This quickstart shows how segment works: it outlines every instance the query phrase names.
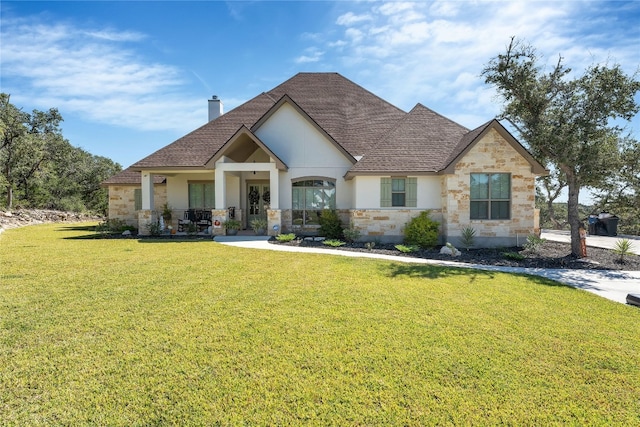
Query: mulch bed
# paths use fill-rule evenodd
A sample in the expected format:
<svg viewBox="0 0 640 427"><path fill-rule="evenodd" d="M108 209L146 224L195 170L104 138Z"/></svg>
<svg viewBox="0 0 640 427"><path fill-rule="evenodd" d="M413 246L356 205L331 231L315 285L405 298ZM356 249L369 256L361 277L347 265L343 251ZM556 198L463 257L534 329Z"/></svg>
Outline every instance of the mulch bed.
<svg viewBox="0 0 640 427"><path fill-rule="evenodd" d="M571 255L570 245L565 243L545 241L535 253L530 252L518 247L466 250L460 247L461 255L456 257L440 254L440 247L429 250L421 250L409 253L404 253L397 250L393 244L377 244L370 250L365 247L363 243L354 243L336 248L324 245L320 241L300 240L284 243L273 240L269 241L274 244L325 248L329 250L357 251L405 257L409 257L486 265L538 268L556 268L598 270L615 270L640 271L640 256L632 255L626 256L621 263L620 256L611 250L591 247L587 248L587 258L577 259ZM508 258L504 253L516 253L522 255L525 259L519 260Z"/></svg>

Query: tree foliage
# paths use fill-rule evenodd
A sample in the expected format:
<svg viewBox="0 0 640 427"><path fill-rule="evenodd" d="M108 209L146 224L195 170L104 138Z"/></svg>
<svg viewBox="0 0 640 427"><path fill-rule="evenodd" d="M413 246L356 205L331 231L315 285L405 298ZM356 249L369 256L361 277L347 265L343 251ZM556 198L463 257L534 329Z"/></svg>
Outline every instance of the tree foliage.
<svg viewBox="0 0 640 427"><path fill-rule="evenodd" d="M606 210L618 216L620 220L618 229L620 233L640 235L640 142L632 138L626 137L621 142L622 149L618 166L612 173L607 175L595 188L595 197L596 203L600 210Z"/></svg>
<svg viewBox="0 0 640 427"><path fill-rule="evenodd" d="M568 189L568 220L571 230L572 251L574 255L580 254L579 228L582 224L578 208L580 188L597 186L605 175L609 175L619 164L621 128L612 123L616 120L630 120L640 109L633 96L640 90L640 83L635 76L626 75L619 65L592 65L579 77L570 77L571 70L564 65L562 56L548 73L544 71L537 53L532 46L512 38L506 52L491 59L482 72L485 82L495 87L504 104L501 118L506 119L514 126L527 147L539 161L558 170L566 181Z"/></svg>
<svg viewBox="0 0 640 427"><path fill-rule="evenodd" d="M6 207L11 208L15 205L33 208L45 208L106 213L108 201L107 191L99 186L101 182L121 170L121 166L108 158L92 155L81 148L73 147L63 136L59 126L63 119L55 107L45 112L36 110L30 114L24 112L11 103L9 94L1 93L0 101L0 195Z"/></svg>

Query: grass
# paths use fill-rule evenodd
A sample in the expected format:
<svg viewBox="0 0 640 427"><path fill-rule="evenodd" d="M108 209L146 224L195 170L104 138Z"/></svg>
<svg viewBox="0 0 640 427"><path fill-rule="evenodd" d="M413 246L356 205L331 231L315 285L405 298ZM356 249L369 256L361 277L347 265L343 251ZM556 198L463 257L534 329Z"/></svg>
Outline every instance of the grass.
<svg viewBox="0 0 640 427"><path fill-rule="evenodd" d="M225 246L209 241L176 241L81 239L91 233L81 226L42 225L7 231L0 236L0 410L3 425L471 425L501 424L526 425L639 425L640 417L640 310L539 278L325 255L255 251Z"/></svg>

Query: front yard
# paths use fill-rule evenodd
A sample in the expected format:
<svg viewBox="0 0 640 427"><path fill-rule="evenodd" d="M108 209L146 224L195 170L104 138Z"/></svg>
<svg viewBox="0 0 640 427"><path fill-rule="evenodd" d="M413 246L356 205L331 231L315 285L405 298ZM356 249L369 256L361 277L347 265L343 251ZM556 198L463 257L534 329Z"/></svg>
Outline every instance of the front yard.
<svg viewBox="0 0 640 427"><path fill-rule="evenodd" d="M10 230L0 235L0 415L5 425L403 425L492 424L537 425L558 424L639 425L640 419L640 310L539 278L324 255L253 251L225 246L209 241L167 241L81 238L93 234L87 226L53 224Z"/></svg>

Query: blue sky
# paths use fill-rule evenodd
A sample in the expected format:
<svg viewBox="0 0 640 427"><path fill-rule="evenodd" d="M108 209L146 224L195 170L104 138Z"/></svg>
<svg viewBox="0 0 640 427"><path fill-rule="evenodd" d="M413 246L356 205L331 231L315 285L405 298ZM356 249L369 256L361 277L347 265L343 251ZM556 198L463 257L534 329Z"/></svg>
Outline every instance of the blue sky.
<svg viewBox="0 0 640 427"><path fill-rule="evenodd" d="M566 63L579 73L592 63L619 63L630 74L640 67L640 2L606 1L528 1L451 1L445 2L313 1L263 2L235 1L159 2L1 1L0 90L10 94L12 102L25 110L58 108L64 119L63 134L72 144L127 166L207 122L207 101L214 93L221 98L227 111L302 71L336 71L408 112L418 102L472 129L495 116L500 108L491 89L484 85L479 75L486 61L505 50L511 36L522 38L534 45L551 66L561 53ZM629 130L640 138L640 120L637 116Z"/></svg>

